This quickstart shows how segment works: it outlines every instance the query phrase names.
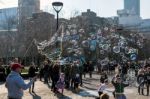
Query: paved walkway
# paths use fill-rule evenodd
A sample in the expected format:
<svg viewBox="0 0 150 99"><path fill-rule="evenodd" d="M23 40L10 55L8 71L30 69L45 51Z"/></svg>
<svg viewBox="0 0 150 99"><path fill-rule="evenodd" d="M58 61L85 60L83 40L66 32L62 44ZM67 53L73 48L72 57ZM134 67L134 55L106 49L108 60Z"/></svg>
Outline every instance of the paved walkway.
<svg viewBox="0 0 150 99"><path fill-rule="evenodd" d="M98 96L97 91L97 87L99 80L98 81L99 76L97 75L93 75L94 79L91 79L87 77L88 78L84 78L84 86L79 89L81 90L77 93L75 93L69 90L65 90L64 92L64 96L58 95L54 95L54 94L50 89L48 86L49 85L42 84L44 83L40 81L36 81L35 86L35 94L30 94L27 89L24 93L24 95L23 99L94 99ZM128 86L125 90L125 93L127 97L127 99L150 99L150 95L149 97L147 96L138 95L137 90L137 88L129 87ZM7 91L4 85L5 84L0 83L0 99L7 99ZM106 92L110 95L110 99L114 99L112 95L112 91L114 90L112 86L110 85ZM28 82L27 80L26 82Z"/></svg>

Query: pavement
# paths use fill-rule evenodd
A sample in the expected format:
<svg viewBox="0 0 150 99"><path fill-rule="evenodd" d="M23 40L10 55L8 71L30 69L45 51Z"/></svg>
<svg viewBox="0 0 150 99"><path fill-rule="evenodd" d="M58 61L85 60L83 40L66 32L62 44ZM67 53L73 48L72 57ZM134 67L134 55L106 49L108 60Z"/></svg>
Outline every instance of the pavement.
<svg viewBox="0 0 150 99"><path fill-rule="evenodd" d="M99 82L99 75L95 74L94 73L93 78L89 78L87 74L87 77L85 78L83 78L83 86L81 87L80 88L79 92L74 92L70 90L66 90L65 88L64 92L64 96L63 96L59 94L54 94L51 90L47 84L45 84L42 82L38 80L35 83L35 94L31 93L29 93L29 90L25 90L24 93L23 99L94 99L99 96L98 95L97 90ZM125 94L127 98L128 99L150 99L150 96L146 96L140 95L138 94L137 89L136 87L129 87L125 88ZM1 82L0 85L0 99L7 99L7 89L5 88L5 84ZM109 94L110 98L110 99L114 99L112 95L112 91L114 90L113 86L110 84L108 89L105 92ZM28 80L25 81L28 82ZM51 83L50 84L51 86Z"/></svg>

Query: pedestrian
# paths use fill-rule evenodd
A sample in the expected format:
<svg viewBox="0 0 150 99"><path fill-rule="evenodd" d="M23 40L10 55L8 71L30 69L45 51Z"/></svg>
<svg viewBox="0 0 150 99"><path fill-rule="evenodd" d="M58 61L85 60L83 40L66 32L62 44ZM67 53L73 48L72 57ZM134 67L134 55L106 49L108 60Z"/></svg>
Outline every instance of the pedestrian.
<svg viewBox="0 0 150 99"><path fill-rule="evenodd" d="M57 81L56 86L58 92L60 92L63 95L63 92L64 92L64 87L65 87L65 80L64 79L65 77L64 73L61 73L60 76L59 80ZM59 90L61 90L59 91ZM61 92L60 91L61 91Z"/></svg>
<svg viewBox="0 0 150 99"><path fill-rule="evenodd" d="M138 71L137 82L139 84L138 89L139 96L142 92L142 95L144 95L144 87L143 89L144 85L144 77L145 79L144 74L144 69L142 68Z"/></svg>
<svg viewBox="0 0 150 99"><path fill-rule="evenodd" d="M41 65L39 71L39 76L41 82L44 75L43 70L43 65Z"/></svg>
<svg viewBox="0 0 150 99"><path fill-rule="evenodd" d="M84 68L83 72L84 78L86 78L86 74L88 71L88 67L87 63L84 63L83 66L83 70Z"/></svg>
<svg viewBox="0 0 150 99"><path fill-rule="evenodd" d="M64 71L65 75L65 82L66 88L69 88L70 86L71 74L71 70L70 72L71 66L70 64L66 64L64 69L65 73Z"/></svg>
<svg viewBox="0 0 150 99"><path fill-rule="evenodd" d="M84 68L81 62L78 60L77 62L77 66L79 69L80 82L80 86L83 86L82 77L84 70Z"/></svg>
<svg viewBox="0 0 150 99"><path fill-rule="evenodd" d="M44 61L44 66L43 70L44 78L44 84L48 84L49 72L49 66L48 61Z"/></svg>
<svg viewBox="0 0 150 99"><path fill-rule="evenodd" d="M6 79L5 69L3 65L3 63L4 63L2 59L0 57L0 81L5 81Z"/></svg>
<svg viewBox="0 0 150 99"><path fill-rule="evenodd" d="M11 72L6 79L6 85L5 85L8 91L8 99L22 99L23 95L23 90L25 90L29 88L30 86L31 88L32 83L35 81L36 77L35 77L27 84L25 83L23 79L20 75L21 69L22 68L21 64L15 63L13 65L12 63L11 69L12 71Z"/></svg>
<svg viewBox="0 0 150 99"><path fill-rule="evenodd" d="M124 88L130 85L128 84L123 83L123 80L119 77L115 77L112 79L112 83L115 89L114 93L115 99L126 99L126 97L124 93Z"/></svg>
<svg viewBox="0 0 150 99"><path fill-rule="evenodd" d="M100 83L98 90L99 97L101 97L101 95L105 92L103 91L107 88L108 84L108 80L107 79L103 82L105 83Z"/></svg>
<svg viewBox="0 0 150 99"><path fill-rule="evenodd" d="M52 85L51 89L55 94L57 92L56 83L58 82L60 74L60 65L58 61L56 61L56 64L55 62L52 68Z"/></svg>
<svg viewBox="0 0 150 99"><path fill-rule="evenodd" d="M88 65L88 69L90 78L92 78L92 73L94 70L93 64L92 61L89 61Z"/></svg>
<svg viewBox="0 0 150 99"><path fill-rule="evenodd" d="M140 83L138 89L139 95L140 93L141 88L142 90L142 95L144 95L144 86L145 84L147 91L146 89L147 93L147 96L149 96L149 92L150 80L150 67L146 66L146 72L145 70L143 77L142 75L143 79ZM138 77L139 79L139 76Z"/></svg>
<svg viewBox="0 0 150 99"><path fill-rule="evenodd" d="M71 73L71 88L75 88L74 87L75 82L76 74L79 74L79 69L76 63L76 62L75 60L71 66L71 71L70 69Z"/></svg>
<svg viewBox="0 0 150 99"><path fill-rule="evenodd" d="M36 75L36 69L34 63L32 63L32 65L30 67L28 72L29 78L31 81ZM34 93L34 88L35 82L33 82L33 83L29 89L30 94L31 93L31 89L32 89L32 93Z"/></svg>
<svg viewBox="0 0 150 99"><path fill-rule="evenodd" d="M80 91L79 90L79 85L81 81L79 73L78 75L77 73L74 79L74 86L73 87L76 92Z"/></svg>

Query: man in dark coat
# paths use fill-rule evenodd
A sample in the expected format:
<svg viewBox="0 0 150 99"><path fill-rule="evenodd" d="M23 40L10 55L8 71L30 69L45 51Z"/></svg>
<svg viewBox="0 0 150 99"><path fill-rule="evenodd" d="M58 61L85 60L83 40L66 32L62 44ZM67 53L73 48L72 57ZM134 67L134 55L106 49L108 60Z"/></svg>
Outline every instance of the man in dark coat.
<svg viewBox="0 0 150 99"><path fill-rule="evenodd" d="M36 75L36 69L34 64L32 64L29 69L28 73L30 80L34 78ZM29 89L29 92L31 92L31 88L33 93L34 93L34 88L35 82L33 82L33 83Z"/></svg>
<svg viewBox="0 0 150 99"><path fill-rule="evenodd" d="M58 61L55 63L54 64L52 68L52 76L51 74L52 80L52 88L51 86L52 90L52 91L56 92L57 91L56 84L59 79L60 73L60 65Z"/></svg>

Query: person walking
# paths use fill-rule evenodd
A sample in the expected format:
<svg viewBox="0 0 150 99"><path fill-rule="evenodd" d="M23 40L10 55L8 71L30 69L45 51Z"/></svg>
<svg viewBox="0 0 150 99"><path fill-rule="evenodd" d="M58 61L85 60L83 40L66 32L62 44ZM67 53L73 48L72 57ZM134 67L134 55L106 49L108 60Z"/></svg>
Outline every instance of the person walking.
<svg viewBox="0 0 150 99"><path fill-rule="evenodd" d="M32 65L30 67L28 72L29 78L31 81L36 75L36 69L34 63L32 63ZM33 83L29 89L30 94L31 92L31 88L33 93L34 93L34 88L35 82L33 82Z"/></svg>
<svg viewBox="0 0 150 99"><path fill-rule="evenodd" d="M35 77L27 84L25 83L23 79L20 75L21 69L22 68L21 64L15 63L13 65L12 63L11 69L12 71L11 72L6 79L6 85L5 85L8 91L8 99L22 99L23 95L23 90L25 90L29 88L30 86L31 88L32 83L35 81L36 77Z"/></svg>
<svg viewBox="0 0 150 99"><path fill-rule="evenodd" d="M48 84L49 72L49 67L50 67L48 63L48 61L44 61L44 66L43 70L44 78L44 83L47 84Z"/></svg>
<svg viewBox="0 0 150 99"><path fill-rule="evenodd" d="M94 70L93 64L92 61L89 61L88 65L89 77L92 78L92 73Z"/></svg>
<svg viewBox="0 0 150 99"><path fill-rule="evenodd" d="M52 70L52 84L51 89L55 94L57 92L56 83L58 82L60 74L60 63L58 61L53 65Z"/></svg>

